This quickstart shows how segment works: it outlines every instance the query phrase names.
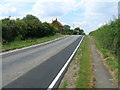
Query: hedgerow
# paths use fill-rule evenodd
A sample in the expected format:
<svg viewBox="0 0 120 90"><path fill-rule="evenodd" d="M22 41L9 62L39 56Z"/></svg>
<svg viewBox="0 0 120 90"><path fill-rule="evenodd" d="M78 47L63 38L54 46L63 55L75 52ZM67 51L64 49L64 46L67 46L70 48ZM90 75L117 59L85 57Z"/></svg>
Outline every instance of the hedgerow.
<svg viewBox="0 0 120 90"><path fill-rule="evenodd" d="M120 19L116 19L114 20L109 22L108 24L104 25L96 30L91 32L90 31L90 35L94 37L99 43L101 48L108 50L113 54L118 57L119 56L120 44L120 37L119 39L120 35L120 24L119 26Z"/></svg>

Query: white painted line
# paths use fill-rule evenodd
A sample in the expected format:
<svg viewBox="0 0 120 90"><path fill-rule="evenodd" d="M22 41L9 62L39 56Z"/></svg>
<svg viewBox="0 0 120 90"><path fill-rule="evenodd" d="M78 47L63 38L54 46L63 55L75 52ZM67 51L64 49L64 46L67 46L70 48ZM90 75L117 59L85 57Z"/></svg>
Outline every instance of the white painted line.
<svg viewBox="0 0 120 90"><path fill-rule="evenodd" d="M62 38L66 37L68 36L63 36L65 37L62 37L49 41L42 43L30 46L21 48L19 49L11 50L6 52L0 53L0 55L2 55L15 52L18 51L25 49L31 48L34 47L45 44L58 40Z"/></svg>
<svg viewBox="0 0 120 90"><path fill-rule="evenodd" d="M68 60L63 67L55 78L49 86L47 90L51 90L54 86L62 74L63 72L66 68L72 59L79 47L84 37L84 35L76 48Z"/></svg>

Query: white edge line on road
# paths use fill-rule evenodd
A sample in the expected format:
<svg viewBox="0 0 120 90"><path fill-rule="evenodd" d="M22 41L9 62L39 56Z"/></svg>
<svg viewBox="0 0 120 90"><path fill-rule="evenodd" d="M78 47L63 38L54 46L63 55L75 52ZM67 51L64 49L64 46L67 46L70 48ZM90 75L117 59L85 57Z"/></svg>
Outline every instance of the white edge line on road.
<svg viewBox="0 0 120 90"><path fill-rule="evenodd" d="M76 48L68 60L62 68L58 74L49 86L47 90L51 90L54 86L62 74L63 72L66 68L72 59L79 47L84 37L84 35Z"/></svg>
<svg viewBox="0 0 120 90"><path fill-rule="evenodd" d="M64 37L62 37L49 41L38 44L26 47L21 48L19 49L11 50L6 52L0 53L0 55L2 55L14 52L18 51L29 48L36 47L36 46L46 44L60 39L66 37L65 35Z"/></svg>

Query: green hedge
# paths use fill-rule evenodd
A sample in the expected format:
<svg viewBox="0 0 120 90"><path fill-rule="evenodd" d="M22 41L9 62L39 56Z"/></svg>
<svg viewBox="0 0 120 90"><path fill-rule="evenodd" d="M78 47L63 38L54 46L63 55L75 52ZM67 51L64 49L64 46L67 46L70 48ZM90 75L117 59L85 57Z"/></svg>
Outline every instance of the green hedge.
<svg viewBox="0 0 120 90"><path fill-rule="evenodd" d="M120 29L118 29L120 25L118 25L120 21L120 19L115 19L114 21L110 21L109 24L104 25L98 29L94 31L90 32L90 35L94 37L99 43L101 48L108 50L113 54L116 56L119 56L118 50L119 52L120 48L120 43L119 45L120 41L120 37L119 39L120 35Z"/></svg>
<svg viewBox="0 0 120 90"><path fill-rule="evenodd" d="M53 25L46 22L42 23L38 18L32 15L28 15L30 14L26 15L23 19L16 18L18 19L11 19L9 18L11 17L0 20L2 21L2 39L4 43L9 42L16 40L23 40L31 38L38 38L40 37L53 35L55 34L57 30L56 29Z"/></svg>

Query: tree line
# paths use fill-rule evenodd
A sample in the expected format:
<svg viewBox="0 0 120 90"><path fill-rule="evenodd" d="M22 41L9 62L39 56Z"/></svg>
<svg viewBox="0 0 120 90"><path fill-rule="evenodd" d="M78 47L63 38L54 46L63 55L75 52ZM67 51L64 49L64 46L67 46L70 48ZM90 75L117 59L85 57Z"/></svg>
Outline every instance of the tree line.
<svg viewBox="0 0 120 90"><path fill-rule="evenodd" d="M47 36L53 35L57 33L58 33L59 30L55 26L51 24L46 22L42 22L35 16L29 14L27 15L21 19L17 18L18 19L11 19L9 18L11 17L5 18L1 20L0 21L2 21L2 42L5 43L10 42L16 40L25 40L31 38L37 38ZM75 34L73 35L80 34L85 34L83 30L79 28L80 27L73 29L75 30L71 30L69 25L64 25L64 32L61 34L71 34L69 35Z"/></svg>
<svg viewBox="0 0 120 90"><path fill-rule="evenodd" d="M17 18L16 20L12 20L9 18L2 19L2 36L3 42L8 42L12 41L16 39L24 40L30 38L36 38L45 36L54 35L56 31L56 28L52 25L46 22L42 23L38 18L32 15L25 15L27 16L22 19Z"/></svg>
<svg viewBox="0 0 120 90"><path fill-rule="evenodd" d="M85 35L85 34L84 30L79 28L80 27L77 27L73 29L71 29L69 25L64 25L64 34L75 35Z"/></svg>
<svg viewBox="0 0 120 90"><path fill-rule="evenodd" d="M108 50L113 54L117 56L120 56L119 54L120 54L119 52L120 48L120 19L116 19L114 20L109 22L108 24L104 25L95 31L90 32L90 36L91 34L99 43L101 47L107 50Z"/></svg>

